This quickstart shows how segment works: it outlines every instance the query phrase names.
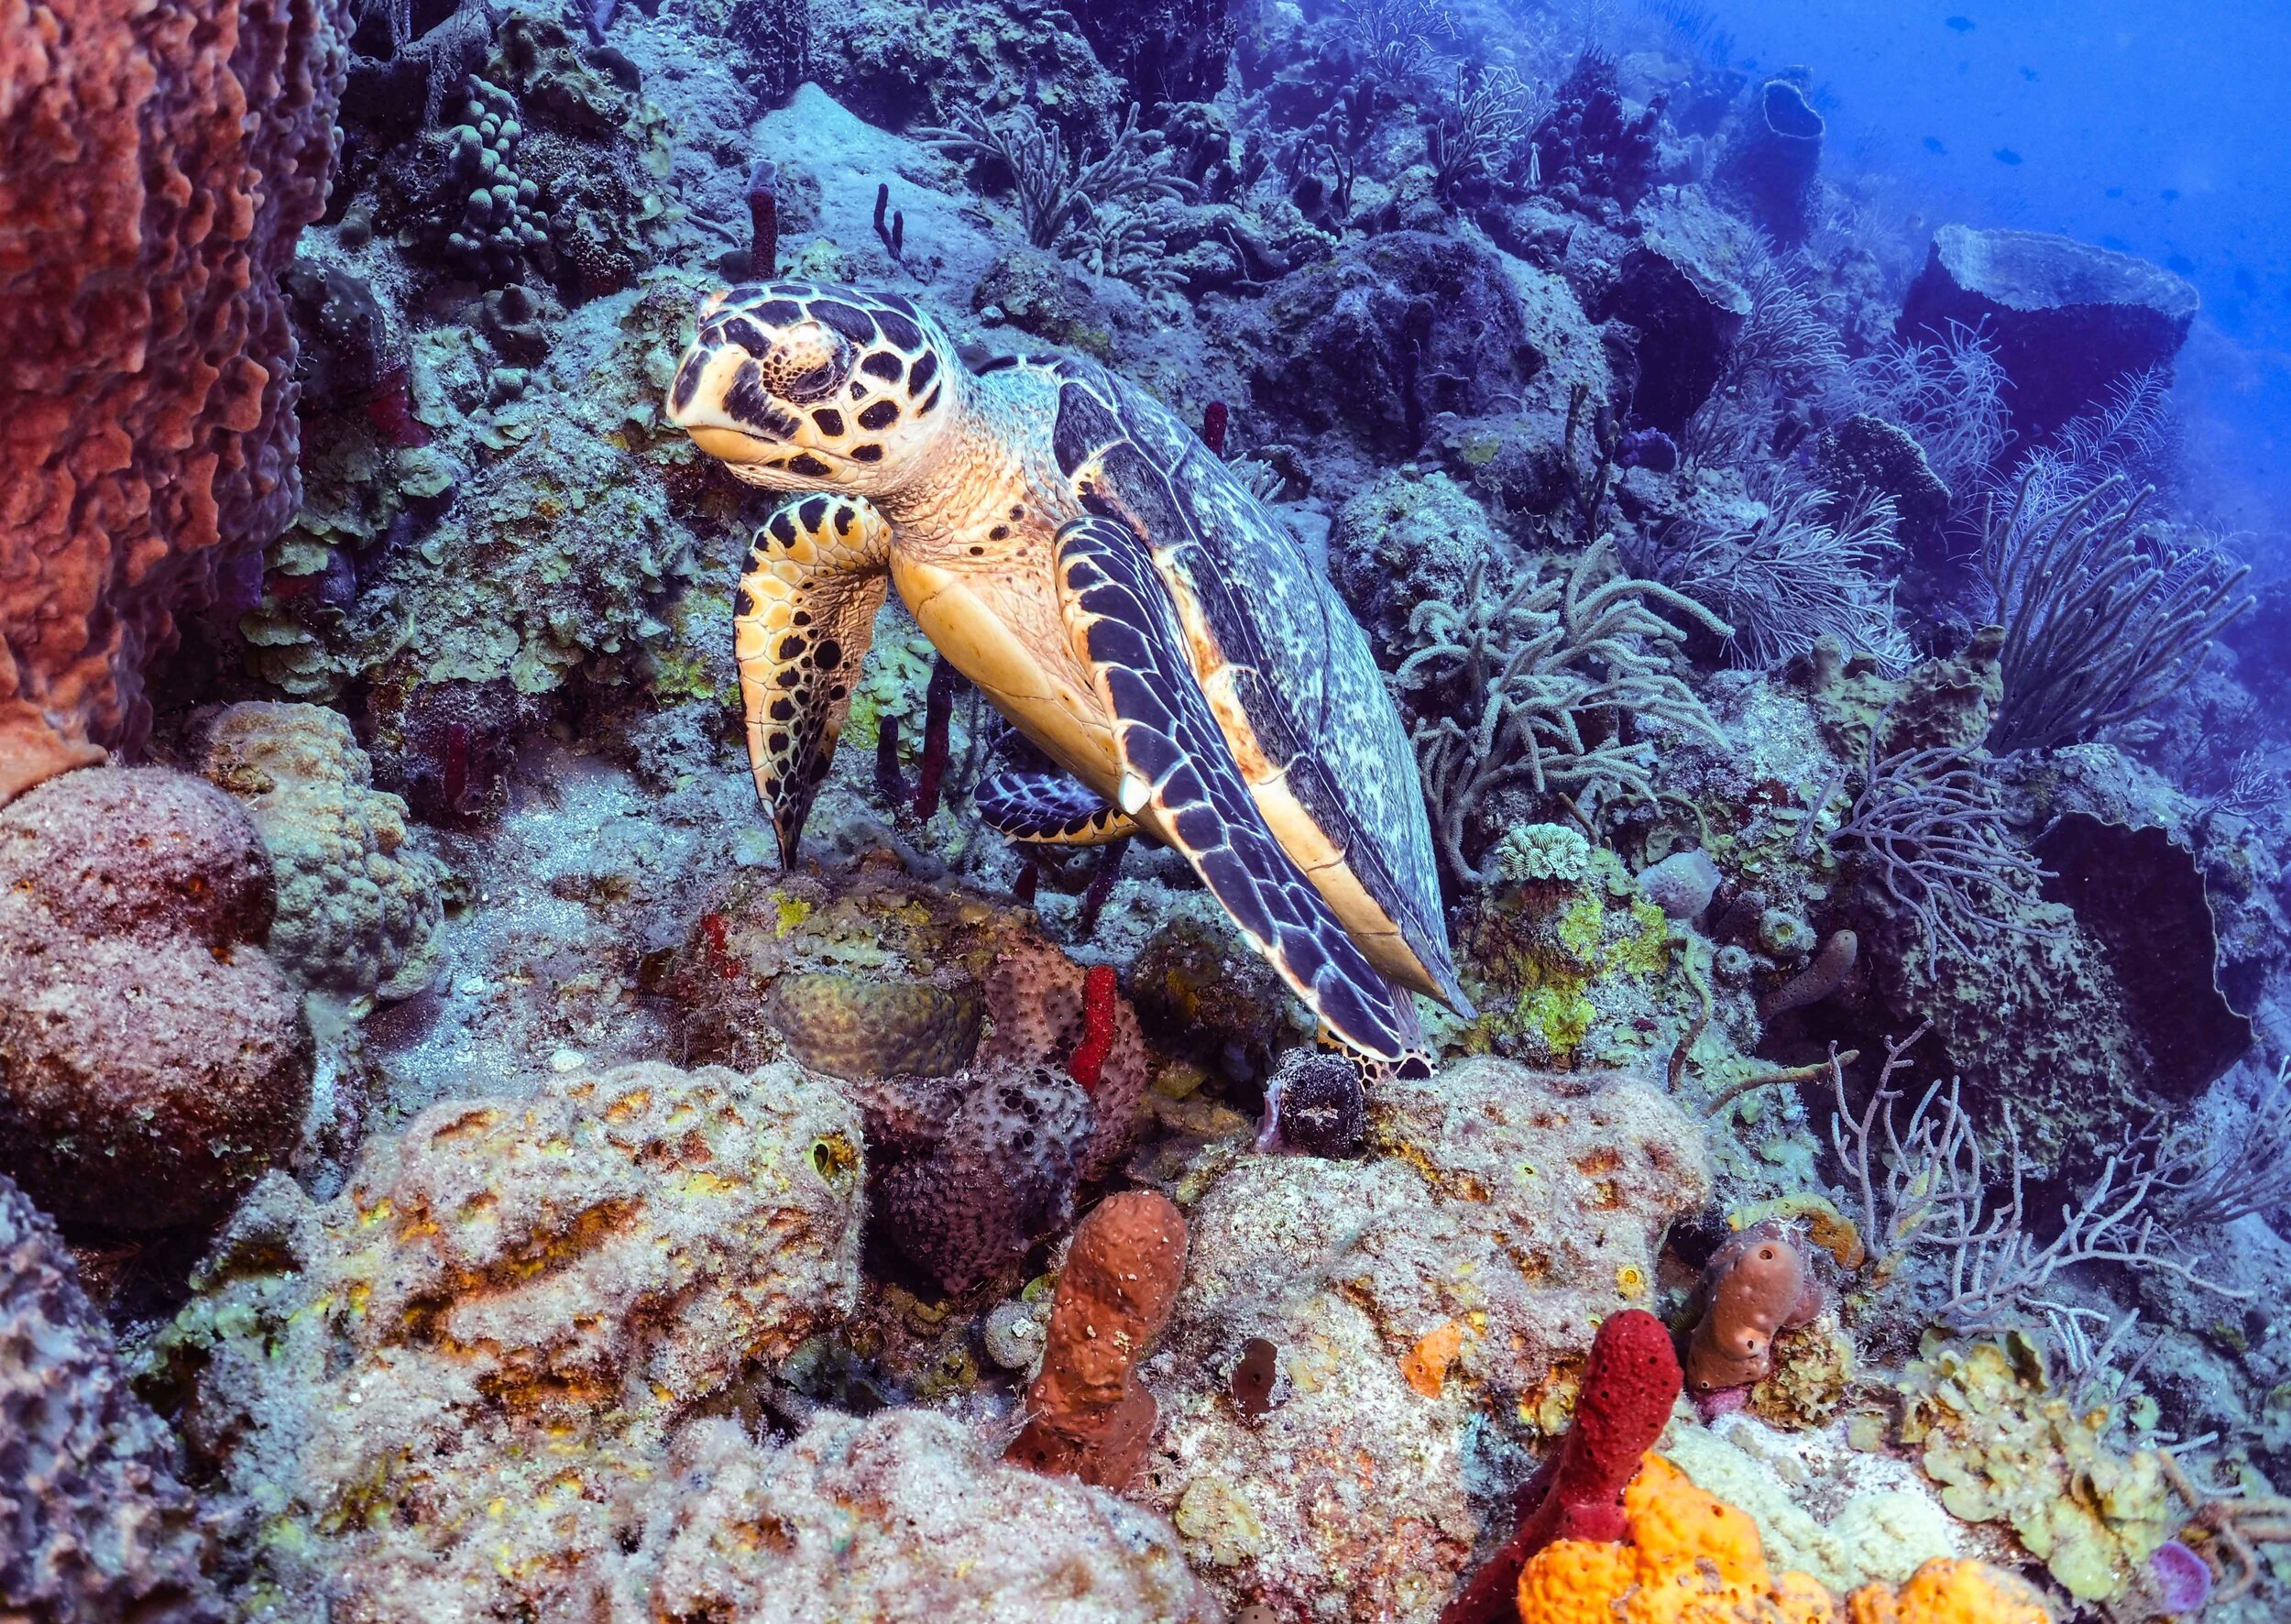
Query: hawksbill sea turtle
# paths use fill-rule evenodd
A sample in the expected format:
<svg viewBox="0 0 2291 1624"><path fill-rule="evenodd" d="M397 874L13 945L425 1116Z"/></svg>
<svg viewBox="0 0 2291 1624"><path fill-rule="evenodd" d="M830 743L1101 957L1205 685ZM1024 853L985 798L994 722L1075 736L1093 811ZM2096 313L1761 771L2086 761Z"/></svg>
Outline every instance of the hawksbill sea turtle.
<svg viewBox="0 0 2291 1624"><path fill-rule="evenodd" d="M670 419L748 484L810 495L783 509L759 532L742 583L735 640L755 783L789 866L835 744L889 582L940 653L1069 776L1005 772L981 784L973 800L986 821L1020 841L1096 844L1138 831L1180 851L1246 937L1373 1077L1426 1063L1411 991L1469 1015L1445 932L1426 811L1412 752L1361 630L1289 533L1172 412L1104 368L1069 357L1025 355L966 368L941 326L902 296L801 281L738 285L709 297L669 390Z"/></svg>

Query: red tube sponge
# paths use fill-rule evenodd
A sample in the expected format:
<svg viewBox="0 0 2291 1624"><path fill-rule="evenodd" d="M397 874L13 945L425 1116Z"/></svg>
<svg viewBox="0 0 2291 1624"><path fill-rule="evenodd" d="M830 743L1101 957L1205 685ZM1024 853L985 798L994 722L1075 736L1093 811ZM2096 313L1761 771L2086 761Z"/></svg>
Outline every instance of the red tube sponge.
<svg viewBox="0 0 2291 1624"><path fill-rule="evenodd" d="M1229 421L1229 409L1223 401L1211 401L1205 409L1201 434L1202 441L1212 454L1222 456L1226 441Z"/></svg>
<svg viewBox="0 0 2291 1624"><path fill-rule="evenodd" d="M1068 1068L1069 1076L1086 1091L1094 1094L1101 1082L1102 1071L1115 1041L1117 977L1112 967L1101 965L1089 968L1085 977L1082 998L1084 1030L1082 1038L1071 1056Z"/></svg>
<svg viewBox="0 0 2291 1624"><path fill-rule="evenodd" d="M1627 1533L1622 1497L1646 1454L1658 1442L1683 1386L1683 1375L1668 1329L1652 1313L1625 1309L1604 1321L1595 1335L1584 1373L1573 1424L1560 1446L1521 1491L1522 1518L1518 1530L1441 1614L1441 1624L1492 1624L1516 1619L1518 1576L1528 1558L1556 1540L1619 1542Z"/></svg>

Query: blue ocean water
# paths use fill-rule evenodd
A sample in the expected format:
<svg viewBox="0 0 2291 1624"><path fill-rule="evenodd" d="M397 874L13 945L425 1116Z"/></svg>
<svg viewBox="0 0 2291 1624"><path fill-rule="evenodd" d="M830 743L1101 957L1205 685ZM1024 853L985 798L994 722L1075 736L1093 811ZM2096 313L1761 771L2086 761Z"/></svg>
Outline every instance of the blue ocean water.
<svg viewBox="0 0 2291 1624"><path fill-rule="evenodd" d="M1719 8L1659 2L1648 10L1714 43L1734 66L1762 71L1800 65L1810 71L1832 135L1825 160L1833 176L1882 176L1896 218L1928 226L1948 221L2059 232L2148 258L2183 274L2201 291L2204 309L2180 362L2179 406L2187 425L2192 499L2216 522L2264 533L2291 526L2291 233L2290 8L2279 0L2224 0L2202 5L2121 0L1744 0Z"/></svg>

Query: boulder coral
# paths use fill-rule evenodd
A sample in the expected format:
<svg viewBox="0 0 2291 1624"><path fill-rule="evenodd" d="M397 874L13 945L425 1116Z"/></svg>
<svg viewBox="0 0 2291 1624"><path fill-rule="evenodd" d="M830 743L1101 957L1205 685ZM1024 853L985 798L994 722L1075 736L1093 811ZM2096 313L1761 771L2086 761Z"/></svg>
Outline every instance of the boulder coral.
<svg viewBox="0 0 2291 1624"><path fill-rule="evenodd" d="M435 971L445 869L409 828L404 800L371 786L369 763L342 716L318 706L251 702L230 706L212 725L203 768L208 777L245 803L270 852L278 876L279 905L269 940L270 953L302 985L360 1000L400 998L419 991Z"/></svg>
<svg viewBox="0 0 2291 1624"><path fill-rule="evenodd" d="M851 1311L856 1301L863 1165L857 1114L828 1085L784 1064L753 1075L644 1063L553 1075L527 1097L450 1100L421 1113L399 1137L369 1143L341 1195L316 1204L281 1178L265 1183L236 1220L157 1352L154 1386L174 1389L178 1420L238 1536L259 1534L256 1585L281 1597L280 1616L392 1620L598 1616L645 1524L642 1488L663 1474L673 1425Z"/></svg>
<svg viewBox="0 0 2291 1624"><path fill-rule="evenodd" d="M178 1442L132 1391L110 1334L82 1292L72 1263L52 1224L9 1180L0 1174L0 1618L66 1621L137 1620L140 1624L219 1624L227 1615L202 1569L213 1555L192 1497L181 1481Z"/></svg>
<svg viewBox="0 0 2291 1624"><path fill-rule="evenodd" d="M136 1231L214 1220L293 1147L310 1101L314 1056L300 998L260 947L273 922L272 864L252 823L233 799L196 778L165 770L95 767L46 781L0 812L0 1167L66 1224Z"/></svg>
<svg viewBox="0 0 2291 1624"><path fill-rule="evenodd" d="M1147 1470L1153 1503L1169 1509L1191 1557L1225 1598L1301 1616L1342 1596L1332 1619L1433 1620L1489 1522L1509 1532L1517 1515L1474 1492L1485 1471L1508 1476L1511 1458L1490 1437L1522 1426L1554 1367L1581 1358L1601 1321L1652 1300L1657 1249L1671 1221L1707 1199L1710 1184L1699 1131L1682 1110L1644 1083L1607 1074L1540 1074L1515 1063L1478 1058L1424 1080L1386 1082L1372 1095L1365 1159L1243 1155L1191 1208L1189 1278L1164 1351L1145 1372L1164 1400L1165 1437ZM1230 1373L1252 1337L1276 1345L1279 1401L1264 1416L1246 1416L1230 1399Z"/></svg>
<svg viewBox="0 0 2291 1624"><path fill-rule="evenodd" d="M225 576L284 528L298 501L295 346L280 282L301 228L321 214L334 164L348 21L345 0L30 0L0 35L0 803L61 770L102 760L105 747L135 747L148 725L141 672L176 641L176 616L214 599Z"/></svg>
<svg viewBox="0 0 2291 1624"><path fill-rule="evenodd" d="M653 1619L850 1619L890 1624L939 1624L942 1619L1057 1619L1070 1624L1207 1624L1222 1616L1207 1589L1188 1571L1167 1522L1099 1488L996 1463L960 1423L920 1410L888 1410L863 1420L828 1411L780 1449L762 1448L729 1421L696 1421L682 1437L647 1525L646 1545L633 1561Z"/></svg>

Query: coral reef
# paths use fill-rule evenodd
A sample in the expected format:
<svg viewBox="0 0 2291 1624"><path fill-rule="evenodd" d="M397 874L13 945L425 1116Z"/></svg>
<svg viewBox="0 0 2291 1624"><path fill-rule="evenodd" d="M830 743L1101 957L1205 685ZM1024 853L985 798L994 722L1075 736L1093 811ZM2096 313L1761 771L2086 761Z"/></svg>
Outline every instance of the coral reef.
<svg viewBox="0 0 2291 1624"><path fill-rule="evenodd" d="M181 1474L179 1442L134 1394L111 1337L81 1289L75 1268L50 1223L5 1175L0 1175L0 1608L17 1618L65 1620L138 1619L157 1624L218 1624L228 1615L206 1574L214 1553Z"/></svg>
<svg viewBox="0 0 2291 1624"><path fill-rule="evenodd" d="M0 287L0 351L6 355L0 539L0 803L54 773L139 743L149 723L142 672L175 642L178 615L232 593L231 572L284 526L298 499L295 348L280 283L301 226L319 216L331 176L348 21L343 0L173 0L126 13L92 0L45 0L16 18L0 62L0 203L13 243Z"/></svg>
<svg viewBox="0 0 2291 1624"><path fill-rule="evenodd" d="M2167 272L2101 249L2004 231L1935 236L1872 169L1816 76L1844 64L1749 60L1684 0L1617 7L1336 0L160 0L134 18L38 0L0 34L0 1169L52 1209L98 1308L70 1297L58 1243L0 1192L0 1614L245 1619L1068 1619L1435 1623L1444 1608L1532 1623L2037 1624L2008 1566L2121 1624L2202 1608L2220 1624L2281 1612L2291 1406L2285 616L2217 427L2171 372L2191 306ZM743 759L738 562L800 518L675 426L694 302L729 284L847 283L944 333L969 404L950 499L1028 483L1028 521L1122 456L1044 430L1025 392L1087 356L1149 395L1200 441L1171 441L1346 609L1411 735L1439 914L1477 1015L1399 1000L1424 1053L1364 1073L1233 927L1183 854L1133 837L1093 850L994 834L1013 774L1057 766L893 596L871 618L801 841L775 839ZM994 600L1031 649L1058 649L1056 582L1022 574ZM1276 826L1301 782L1261 739L1230 741ZM1145 540L1215 594L1150 502ZM181 774L60 767L144 750ZM1311 625L1274 663L1310 696Z"/></svg>
<svg viewBox="0 0 2291 1624"><path fill-rule="evenodd" d="M1120 1490L1135 1479L1154 1441L1158 1410L1151 1391L1135 1379L1136 1367L1169 1321L1185 1266L1188 1225L1177 1208L1157 1191L1134 1191L1112 1196L1091 1211L1076 1230L1062 1267L1047 1329L1040 1372L1029 1388L1026 1427L1011 1444L1006 1457L1039 1472L1077 1476L1087 1483Z"/></svg>
<svg viewBox="0 0 2291 1624"><path fill-rule="evenodd" d="M315 706L249 702L225 708L210 728L203 772L246 805L271 856L279 896L268 943L272 957L297 982L354 1000L401 998L420 990L437 970L436 931L446 870L409 828L402 799L370 787L370 764L342 716Z"/></svg>
<svg viewBox="0 0 2291 1624"><path fill-rule="evenodd" d="M195 778L164 770L92 767L45 782L0 812L0 1166L44 1207L71 1225L139 1231L215 1220L293 1146L310 1099L314 1051L299 998L259 945L273 923L273 869L255 827L233 799Z"/></svg>

